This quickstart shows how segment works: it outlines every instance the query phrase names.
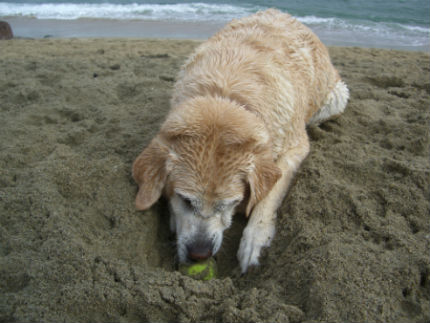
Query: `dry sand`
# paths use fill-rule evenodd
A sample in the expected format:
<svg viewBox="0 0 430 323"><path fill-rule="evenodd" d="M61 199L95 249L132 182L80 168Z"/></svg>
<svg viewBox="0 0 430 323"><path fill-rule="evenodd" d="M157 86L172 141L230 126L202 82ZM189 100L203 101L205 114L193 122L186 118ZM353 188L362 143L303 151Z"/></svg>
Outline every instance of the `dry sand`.
<svg viewBox="0 0 430 323"><path fill-rule="evenodd" d="M342 322L428 322L430 318L429 149L430 91L428 54L353 48L331 48L332 59L351 89L351 99L345 114L337 120L310 129L311 151L279 212L276 238L262 258L262 266L241 278L235 256L241 232L246 220L238 215L217 258L221 277L209 282L195 281L175 271L174 238L169 235L166 204L163 200L147 212L134 211L134 198L137 188L130 175L132 161L155 134L169 107L169 98L177 71L197 42L144 40L47 40L4 40L0 44L0 322L216 322L304 322L319 321Z"/></svg>

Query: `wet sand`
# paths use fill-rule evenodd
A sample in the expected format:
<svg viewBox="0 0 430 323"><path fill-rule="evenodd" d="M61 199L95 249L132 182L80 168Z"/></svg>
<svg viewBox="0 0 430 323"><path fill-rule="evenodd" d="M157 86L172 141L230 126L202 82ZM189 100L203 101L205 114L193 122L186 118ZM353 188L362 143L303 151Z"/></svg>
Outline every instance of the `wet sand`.
<svg viewBox="0 0 430 323"><path fill-rule="evenodd" d="M333 61L350 88L351 99L346 111L339 119L309 129L311 150L279 212L276 237L261 259L262 266L241 277L235 255L245 219L238 215L218 256L219 279L203 283L183 276L175 268L174 238L169 234L166 202L162 200L147 212L135 212L134 199L137 188L131 177L131 163L155 134L169 107L169 99L178 69L198 42L178 40L64 39L29 40L18 39L0 42L0 321L9 322L286 322L426 322L430 320L430 249L429 186L430 59L427 53L353 48L329 48Z"/></svg>
<svg viewBox="0 0 430 323"><path fill-rule="evenodd" d="M10 24L17 37L42 38L69 38L73 37L82 38L155 38L205 40L222 27L226 23L220 22L200 22L178 21L123 20L105 19L86 19L66 20L44 19L38 19L19 17L15 17L6 19Z"/></svg>

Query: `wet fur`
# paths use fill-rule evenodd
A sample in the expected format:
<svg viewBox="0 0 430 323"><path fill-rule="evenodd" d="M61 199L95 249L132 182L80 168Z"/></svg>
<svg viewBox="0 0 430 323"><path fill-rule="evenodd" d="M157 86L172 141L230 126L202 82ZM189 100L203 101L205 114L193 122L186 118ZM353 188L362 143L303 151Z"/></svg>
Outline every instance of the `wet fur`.
<svg viewBox="0 0 430 323"><path fill-rule="evenodd" d="M276 212L286 194L291 179L309 151L309 142L305 129L307 123L319 123L343 112L348 99L348 90L331 63L326 48L310 30L290 16L275 10L268 10L242 19L233 21L205 43L199 46L183 67L177 80L171 102L172 108L158 134L133 163L133 176L140 187L135 201L138 209L145 210L155 203L163 192L168 198L171 211L171 229L177 233L178 256L181 263L193 258L210 256L220 249L224 230L230 226L233 215L241 204L249 220L241 239L238 258L243 273L252 265L257 265L261 248L269 246L274 235Z"/></svg>

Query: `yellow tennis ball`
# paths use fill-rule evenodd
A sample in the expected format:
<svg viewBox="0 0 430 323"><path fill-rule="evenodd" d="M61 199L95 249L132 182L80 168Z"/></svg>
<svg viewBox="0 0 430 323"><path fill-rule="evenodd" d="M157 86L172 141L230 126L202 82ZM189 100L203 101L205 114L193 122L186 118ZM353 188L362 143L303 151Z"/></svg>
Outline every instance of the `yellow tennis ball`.
<svg viewBox="0 0 430 323"><path fill-rule="evenodd" d="M216 263L213 258L209 258L208 260L202 261L190 264L179 264L179 271L183 274L198 280L202 280L206 281L211 279L216 278L217 272Z"/></svg>

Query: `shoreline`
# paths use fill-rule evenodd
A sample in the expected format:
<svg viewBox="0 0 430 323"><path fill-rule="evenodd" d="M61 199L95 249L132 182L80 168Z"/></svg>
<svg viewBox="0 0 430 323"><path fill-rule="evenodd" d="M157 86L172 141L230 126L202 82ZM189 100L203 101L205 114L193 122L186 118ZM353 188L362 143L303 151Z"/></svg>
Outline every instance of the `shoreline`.
<svg viewBox="0 0 430 323"><path fill-rule="evenodd" d="M205 40L211 36L224 26L226 22L196 22L172 21L126 20L102 19L88 19L84 18L73 20L42 19L18 17L1 17L0 19L8 22L11 26L16 38L33 38L37 39L46 38L129 38L152 39ZM406 51L430 52L430 41L424 45L421 44L417 46L394 44L388 40L380 39L371 39L363 34L350 34L339 32L332 32L311 27L326 46L392 49Z"/></svg>
<svg viewBox="0 0 430 323"><path fill-rule="evenodd" d="M59 20L51 19L19 18L13 18L3 19L10 24L15 35L20 38L149 38L172 39L186 39L203 40L209 37L224 25L224 23L207 22L203 23L199 22L163 21L131 20L96 19Z"/></svg>

